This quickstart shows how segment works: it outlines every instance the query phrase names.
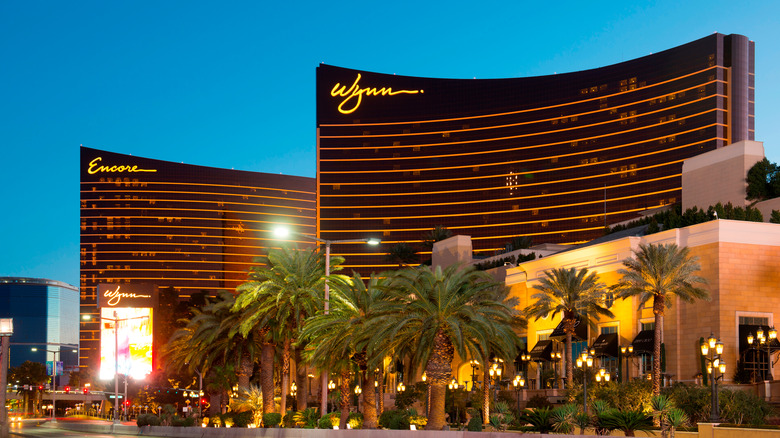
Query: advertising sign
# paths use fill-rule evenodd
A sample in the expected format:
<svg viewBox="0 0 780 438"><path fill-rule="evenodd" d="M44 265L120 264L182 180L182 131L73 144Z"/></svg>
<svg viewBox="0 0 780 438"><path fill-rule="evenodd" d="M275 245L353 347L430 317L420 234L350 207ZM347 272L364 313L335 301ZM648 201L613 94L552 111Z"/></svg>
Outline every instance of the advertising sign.
<svg viewBox="0 0 780 438"><path fill-rule="evenodd" d="M100 309L101 321L101 352L100 379L112 379L116 371L115 364L118 363L118 370L119 374L131 376L136 379L142 379L152 371L153 321L153 308L108 308L104 307Z"/></svg>
<svg viewBox="0 0 780 438"><path fill-rule="evenodd" d="M156 308L157 290L156 285L150 284L104 284L98 284L98 308L128 308L143 307Z"/></svg>

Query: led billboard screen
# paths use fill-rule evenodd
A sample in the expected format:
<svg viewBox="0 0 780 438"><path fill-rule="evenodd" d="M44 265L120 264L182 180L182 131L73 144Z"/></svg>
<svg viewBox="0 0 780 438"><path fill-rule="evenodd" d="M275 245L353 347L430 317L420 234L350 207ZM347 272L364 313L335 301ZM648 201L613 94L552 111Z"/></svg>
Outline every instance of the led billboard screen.
<svg viewBox="0 0 780 438"><path fill-rule="evenodd" d="M101 356L100 379L112 379L115 373L115 357L118 362L118 373L131 376L136 379L142 379L152 371L153 319L153 313L152 308L101 308ZM118 325L118 331L114 330Z"/></svg>

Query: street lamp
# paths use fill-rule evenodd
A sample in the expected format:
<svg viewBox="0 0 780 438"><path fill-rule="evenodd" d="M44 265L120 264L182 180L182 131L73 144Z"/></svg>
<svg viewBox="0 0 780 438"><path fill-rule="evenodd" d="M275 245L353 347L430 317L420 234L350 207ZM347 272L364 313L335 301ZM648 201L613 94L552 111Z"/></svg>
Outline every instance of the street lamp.
<svg viewBox="0 0 780 438"><path fill-rule="evenodd" d="M603 380L605 382L609 382L611 378L610 373L603 368L600 368L598 373L596 374L595 378L597 383L599 383Z"/></svg>
<svg viewBox="0 0 780 438"><path fill-rule="evenodd" d="M700 344L701 353L704 357L707 364L707 371L711 381L711 410L710 421L714 423L719 421L719 404L717 388L717 380L723 379L726 371L726 366L722 359L724 344L711 334L708 339ZM719 370L720 376L715 376Z"/></svg>
<svg viewBox="0 0 780 438"><path fill-rule="evenodd" d="M100 316L100 320L105 320L114 323L115 345L114 343L115 373L114 375L115 379L115 390L113 424L120 424L120 420L118 418L118 411L119 391L118 387L119 365L119 355L118 332L119 328L118 326L119 322L132 320L148 318L148 316L140 316L123 318L119 318L116 310L114 310L112 318ZM90 315L85 315L81 318L85 320L91 320ZM125 375L125 393L127 393L127 375Z"/></svg>
<svg viewBox="0 0 780 438"><path fill-rule="evenodd" d="M475 389L475 385L478 383L477 378L476 371L479 366L479 361L473 359L469 361L472 371L472 384L471 391L473 392Z"/></svg>
<svg viewBox="0 0 780 438"><path fill-rule="evenodd" d="M498 392L500 388L501 377L503 370L503 360L499 358L495 358L492 362L491 366L489 370L489 375L492 381L493 379L494 391L494 400L498 400Z"/></svg>
<svg viewBox="0 0 780 438"><path fill-rule="evenodd" d="M520 413L520 391L524 388L525 384L525 380L522 374L518 373L514 378L512 382L514 388L516 393L517 407L517 412Z"/></svg>
<svg viewBox="0 0 780 438"><path fill-rule="evenodd" d="M558 385L559 376L558 367L562 360L562 354L560 350L550 352L551 360L553 366L555 378L555 386L562 387L561 385ZM564 372L561 372L561 379Z"/></svg>
<svg viewBox="0 0 780 438"><path fill-rule="evenodd" d="M586 415L588 411L587 404L587 391L588 369L592 368L593 364L593 358L591 354L586 350L577 358L576 363L578 368L582 368L583 372L583 404L584 412Z"/></svg>
<svg viewBox="0 0 780 438"><path fill-rule="evenodd" d="M405 391L406 389L406 388L403 382L399 382L396 388L397 392L401 393Z"/></svg>
<svg viewBox="0 0 780 438"><path fill-rule="evenodd" d="M337 244L344 243L366 243L373 246L381 243L381 239L373 238L345 239L339 240L332 240L322 239L318 237L294 232L284 227L277 227L274 231L275 236L279 238L283 238L287 237L291 234L326 245L325 246L325 274L324 297L324 313L329 314L329 285L327 279L330 272L330 259L331 245L335 243ZM321 384L322 397L321 402L321 411L323 416L327 411L328 381L328 371L323 369Z"/></svg>
<svg viewBox="0 0 780 438"><path fill-rule="evenodd" d="M632 343L627 346L620 346L620 359L625 360L626 364L625 369L626 367L625 379L627 383L629 379L629 370L630 372L629 364L628 358L633 357L634 353L634 349ZM619 383L623 381L622 370L622 366L619 365L618 370L619 370L618 379Z"/></svg>
<svg viewBox="0 0 780 438"><path fill-rule="evenodd" d="M759 353L765 346L767 355L767 374L763 376L763 380L773 380L772 373L772 369L777 360L772 361L772 354L780 352L780 347L774 346L771 343L777 339L777 332L773 327L768 330L766 335L763 329L759 327L754 338L752 333L748 333L747 341L749 345L749 348L754 349Z"/></svg>
<svg viewBox="0 0 780 438"><path fill-rule="evenodd" d="M0 321L0 437L5 438L9 436L9 428L8 415L6 405L7 383L7 375L9 355L10 338L13 334L13 318L2 318Z"/></svg>
<svg viewBox="0 0 780 438"><path fill-rule="evenodd" d="M55 414L56 406L56 391L57 383L56 385L57 367L57 355L60 354L60 350L45 350L45 349L41 350L49 353L53 353L53 357L52 376L52 411L51 422L56 424L56 418ZM38 347L32 347L31 351L35 352L38 351ZM73 352L78 352L74 348Z"/></svg>

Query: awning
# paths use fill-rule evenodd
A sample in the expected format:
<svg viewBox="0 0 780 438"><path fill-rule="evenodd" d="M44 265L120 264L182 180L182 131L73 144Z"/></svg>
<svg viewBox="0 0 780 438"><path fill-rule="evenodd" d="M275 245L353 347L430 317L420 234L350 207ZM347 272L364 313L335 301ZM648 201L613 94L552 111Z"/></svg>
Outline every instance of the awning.
<svg viewBox="0 0 780 438"><path fill-rule="evenodd" d="M583 323L579 316L575 322L575 332L573 335L573 341L585 341L587 338L587 324ZM564 340L566 335L564 329L564 323L562 320L549 336L550 339L558 340L560 341Z"/></svg>
<svg viewBox="0 0 780 438"><path fill-rule="evenodd" d="M640 353L653 354L654 340L654 330L641 330L632 342L631 345L633 346L634 352L638 354Z"/></svg>
<svg viewBox="0 0 780 438"><path fill-rule="evenodd" d="M592 346L595 357L607 356L610 357L618 357L618 337L617 333L610 333L606 334L601 334L595 341Z"/></svg>
<svg viewBox="0 0 780 438"><path fill-rule="evenodd" d="M550 360L550 355L552 351L553 341L549 339L539 341L530 352L531 360L534 361L546 361Z"/></svg>

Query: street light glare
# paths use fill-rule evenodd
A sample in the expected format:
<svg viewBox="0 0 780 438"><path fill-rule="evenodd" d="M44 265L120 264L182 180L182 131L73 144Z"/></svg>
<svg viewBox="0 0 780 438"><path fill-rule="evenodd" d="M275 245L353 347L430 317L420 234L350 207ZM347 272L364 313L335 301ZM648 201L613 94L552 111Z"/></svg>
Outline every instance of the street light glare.
<svg viewBox="0 0 780 438"><path fill-rule="evenodd" d="M381 240L377 238L370 238L365 242L369 245L377 245L381 243Z"/></svg>
<svg viewBox="0 0 780 438"><path fill-rule="evenodd" d="M276 237L283 238L288 237L290 233L289 229L285 227L276 227L273 232Z"/></svg>

